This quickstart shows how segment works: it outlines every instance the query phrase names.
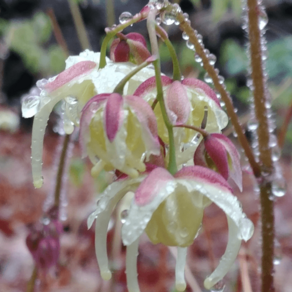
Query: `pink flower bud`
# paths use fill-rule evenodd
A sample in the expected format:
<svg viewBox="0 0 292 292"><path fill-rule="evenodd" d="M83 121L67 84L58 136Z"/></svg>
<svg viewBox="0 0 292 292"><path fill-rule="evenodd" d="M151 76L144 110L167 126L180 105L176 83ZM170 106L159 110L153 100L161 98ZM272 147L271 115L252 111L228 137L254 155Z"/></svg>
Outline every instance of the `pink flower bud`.
<svg viewBox="0 0 292 292"><path fill-rule="evenodd" d="M137 33L130 33L124 36L120 33L120 38L114 40L111 46L110 51L110 58L115 62L131 62L138 65L142 63L150 57L150 53L147 48L146 42L144 38L141 34Z"/></svg>
<svg viewBox="0 0 292 292"><path fill-rule="evenodd" d="M196 150L194 156L194 161L195 165L205 166L215 170L221 174L226 180L233 180L240 190L242 190L242 172L240 164L240 158L239 154L237 150L231 141L225 136L223 134L213 133L203 140Z"/></svg>

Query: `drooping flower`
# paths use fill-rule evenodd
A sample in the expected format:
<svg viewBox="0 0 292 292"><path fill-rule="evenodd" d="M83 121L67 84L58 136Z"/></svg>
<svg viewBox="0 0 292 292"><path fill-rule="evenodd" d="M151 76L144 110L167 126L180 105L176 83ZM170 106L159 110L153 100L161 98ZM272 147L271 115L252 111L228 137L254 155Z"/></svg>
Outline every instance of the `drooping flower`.
<svg viewBox="0 0 292 292"><path fill-rule="evenodd" d="M143 160L151 155L160 155L160 146L157 134L157 127L155 115L148 103L141 98L131 95L122 96L116 93L111 94L102 94L94 97L84 106L81 122L80 140L83 151L83 156L88 155L94 165L92 169L92 175L97 176L102 169L108 170L112 170L116 169L132 177L136 177L146 169Z"/></svg>
<svg viewBox="0 0 292 292"><path fill-rule="evenodd" d="M253 234L253 225L250 220L245 217L239 202L232 194L231 188L222 176L212 170L199 166L190 166L182 169L173 176L163 168L155 168L144 180L145 176L134 179L126 179L112 183L111 188L106 189L99 202L97 209L88 219L89 228L96 218L96 228L105 231L96 237L97 258L102 273L109 274L106 252L105 235L111 212L116 204L126 192L136 190L134 199L128 211L128 215L122 227L122 236L123 242L127 247L127 276L128 288L129 292L140 291L137 279L136 258L138 247L139 237L145 231L152 242L178 247L178 256L176 270L176 287L178 291L184 291L186 284L184 278L184 269L187 253L187 247L191 245L200 228L204 209L213 202L226 213L229 229L229 237L226 250L217 268L203 283L208 290L224 277L235 260L242 240L247 241ZM101 235L105 239L100 239ZM137 187L142 180L142 183Z"/></svg>
<svg viewBox="0 0 292 292"><path fill-rule="evenodd" d="M195 152L194 157L194 164L197 165L208 167L215 170L221 174L226 180L230 179L236 184L242 192L242 170L240 164L240 156L236 148L232 142L228 138L222 134L214 133L209 135L204 139L201 142Z"/></svg>
<svg viewBox="0 0 292 292"><path fill-rule="evenodd" d="M186 124L192 126L201 127L202 123L206 123L205 128L206 132L219 132L228 124L228 117L222 109L215 93L208 85L201 81L194 78L186 78L181 81L173 80L165 75L161 77L164 92L164 96L166 108L170 121L174 125L179 125ZM194 130L183 128L175 128L174 132L176 144L178 165L190 160L197 145L198 139L193 140L196 136ZM156 98L156 82L153 76L140 85L137 89L134 94L141 97L149 103L152 104ZM159 135L165 143L168 143L168 134L159 105L157 105L154 111L157 118L158 128ZM187 144L192 144L196 147L189 147L182 152L182 148Z"/></svg>
<svg viewBox="0 0 292 292"><path fill-rule="evenodd" d="M150 57L150 53L147 48L146 40L142 35L138 33L133 32L126 35L118 34L119 38L116 39L112 42L110 50L110 58L115 62L131 62L138 65L143 63L143 62Z"/></svg>
<svg viewBox="0 0 292 292"><path fill-rule="evenodd" d="M111 93L117 84L130 72L137 66L131 63L114 63L106 57L107 65L102 69L98 69L99 65L100 53L96 53L86 50L78 56L71 56L66 61L66 69L56 76L47 80L45 79L36 82L40 90L39 95L29 95L23 100L22 107L22 113L23 117L34 117L32 137L32 169L34 186L38 188L42 186L43 180L41 171L42 169L42 155L44 134L48 118L54 107L58 102L63 101L64 117L64 129L67 134L71 134L74 129L74 125L79 126L80 117L82 108L90 98L97 94L104 93ZM154 75L154 71L147 66L131 78L124 88L124 94L132 94L139 85L146 79Z"/></svg>

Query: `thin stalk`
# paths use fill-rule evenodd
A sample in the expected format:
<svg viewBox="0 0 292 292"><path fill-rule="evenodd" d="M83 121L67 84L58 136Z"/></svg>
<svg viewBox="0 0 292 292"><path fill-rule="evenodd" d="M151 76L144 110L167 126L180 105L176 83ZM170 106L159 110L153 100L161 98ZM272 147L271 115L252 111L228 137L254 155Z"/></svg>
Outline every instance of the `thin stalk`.
<svg viewBox="0 0 292 292"><path fill-rule="evenodd" d="M64 52L67 58L69 55L69 51L66 42L64 38L61 30L59 25L58 24L54 11L51 7L47 11L47 15L49 16L53 28L53 32L55 36L57 42Z"/></svg>
<svg viewBox="0 0 292 292"><path fill-rule="evenodd" d="M155 74L157 91L157 100L158 100L165 125L168 131L169 141L169 161L168 170L171 174L175 174L177 171L177 167L175 153L175 143L174 138L173 127L169 120L166 109L164 101L162 84L161 77L161 73L159 53L158 43L157 40L155 26L156 25L155 18L157 12L156 9L152 9L149 13L147 20L147 27L149 35L151 45L152 55L158 58L153 62L155 70Z"/></svg>
<svg viewBox="0 0 292 292"><path fill-rule="evenodd" d="M27 287L26 292L34 292L35 283L37 278L37 270L36 266L35 266L32 273L31 277L27 285Z"/></svg>
<svg viewBox="0 0 292 292"><path fill-rule="evenodd" d="M243 292L252 292L251 284L248 269L248 263L247 258L246 251L244 247L242 247L239 253L239 260L240 272L241 280L243 288Z"/></svg>
<svg viewBox="0 0 292 292"><path fill-rule="evenodd" d="M207 71L208 75L212 78L215 89L220 93L221 97L225 104L228 115L231 121L238 136L238 139L245 152L245 154L248 159L251 166L256 177L260 177L261 173L261 170L259 165L256 161L252 150L239 122L238 117L234 109L232 101L224 86L220 82L217 74L214 67L210 65L209 60L204 51L204 49L199 42L197 37L193 29L188 22L185 21L185 18L182 13L178 13L177 18L179 21L181 30L185 32L189 36L189 40L195 47L196 52L202 59L204 69Z"/></svg>
<svg viewBox="0 0 292 292"><path fill-rule="evenodd" d="M107 21L107 26L110 27L115 23L115 13L114 4L114 0L106 0L106 5Z"/></svg>
<svg viewBox="0 0 292 292"><path fill-rule="evenodd" d="M172 59L173 67L173 80L176 80L181 81L181 72L177 55L175 50L167 35L164 31L160 26L156 24L156 30L166 45L169 51L170 55Z"/></svg>
<svg viewBox="0 0 292 292"><path fill-rule="evenodd" d="M210 134L204 130L200 128L195 126L185 125L175 125L172 127L179 127L191 129L195 131L200 133L205 138Z"/></svg>
<svg viewBox="0 0 292 292"><path fill-rule="evenodd" d="M257 131L260 155L259 156L263 171L267 174L265 177L263 175L260 184L260 190L262 237L262 252L261 267L262 271L261 280L261 292L274 292L274 268L273 264L274 250L274 202L268 198L272 193L272 184L270 178L273 172L272 152L269 143L270 136L268 123L267 110L265 106L266 100L266 87L262 63L261 36L259 25L259 10L260 8L257 0L247 0L248 9L250 50L251 64L253 84L254 86L253 94L254 98L255 114L259 125Z"/></svg>
<svg viewBox="0 0 292 292"><path fill-rule="evenodd" d="M61 155L60 157L57 174L56 180L56 184L54 194L54 206L59 207L60 197L62 187L62 183L64 172L66 160L66 156L70 140L70 135L66 135L64 138Z"/></svg>
<svg viewBox="0 0 292 292"><path fill-rule="evenodd" d="M78 4L73 0L68 0L69 5L70 9L73 19L76 31L77 31L78 38L80 42L81 46L83 50L87 49L91 49L91 47L87 34L86 30Z"/></svg>

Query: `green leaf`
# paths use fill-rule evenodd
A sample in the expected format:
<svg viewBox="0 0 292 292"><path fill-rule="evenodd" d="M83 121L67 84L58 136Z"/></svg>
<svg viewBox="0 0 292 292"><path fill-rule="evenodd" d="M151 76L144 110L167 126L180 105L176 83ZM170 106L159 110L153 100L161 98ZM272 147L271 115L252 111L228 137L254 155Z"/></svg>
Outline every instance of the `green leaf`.
<svg viewBox="0 0 292 292"><path fill-rule="evenodd" d="M213 0L212 3L212 19L216 22L218 22L226 12L228 8L229 2L229 0Z"/></svg>
<svg viewBox="0 0 292 292"><path fill-rule="evenodd" d="M50 38L52 31L51 23L49 17L45 14L41 12L39 12L35 14L32 20L32 23L34 30L35 35L37 42L42 43L46 42Z"/></svg>

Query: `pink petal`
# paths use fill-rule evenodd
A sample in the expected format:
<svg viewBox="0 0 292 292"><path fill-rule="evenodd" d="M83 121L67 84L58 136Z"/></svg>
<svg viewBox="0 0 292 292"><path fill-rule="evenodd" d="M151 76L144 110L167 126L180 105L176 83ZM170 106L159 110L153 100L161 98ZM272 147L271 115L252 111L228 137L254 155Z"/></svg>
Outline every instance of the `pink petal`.
<svg viewBox="0 0 292 292"><path fill-rule="evenodd" d="M145 81L138 87L134 93L135 96L143 97L148 93L153 90L156 89L156 81L155 76L149 78ZM166 86L172 83L172 79L166 76L161 76L162 84L164 86Z"/></svg>
<svg viewBox="0 0 292 292"><path fill-rule="evenodd" d="M194 155L194 164L197 165L201 166L208 167L208 166L205 159L205 147L204 140L202 140L199 145L196 149Z"/></svg>
<svg viewBox="0 0 292 292"><path fill-rule="evenodd" d="M127 42L123 40L115 39L112 45L111 47L111 51L110 55L112 60L115 62L128 62L130 57L130 48ZM116 45L114 42L117 41L119 42Z"/></svg>
<svg viewBox="0 0 292 292"><path fill-rule="evenodd" d="M133 60L137 65L141 64L151 56L151 55L147 48L143 44L138 41L128 40L127 43L128 44L130 48L130 52L134 60Z"/></svg>
<svg viewBox="0 0 292 292"><path fill-rule="evenodd" d="M176 125L185 124L188 119L191 109L190 101L189 101L185 87L178 81L174 81L167 89L165 97L165 100L166 106L171 122Z"/></svg>
<svg viewBox="0 0 292 292"><path fill-rule="evenodd" d="M82 157L86 157L86 145L87 141L86 140L89 130L89 125L93 116L99 108L107 99L110 94L101 94L95 96L89 100L83 108L81 117L80 122L79 142L81 147Z"/></svg>
<svg viewBox="0 0 292 292"><path fill-rule="evenodd" d="M232 166L230 167L229 168L229 175L231 179L232 179L241 191L242 191L242 169L240 163L240 156L234 144L225 135L215 133L210 135L214 136L221 143L226 150L230 157L232 162Z"/></svg>
<svg viewBox="0 0 292 292"><path fill-rule="evenodd" d="M121 125L122 119L122 114L123 98L120 94L114 93L108 97L105 109L105 114L104 119L105 117L105 123L106 133L109 140L111 142L113 141Z"/></svg>
<svg viewBox="0 0 292 292"><path fill-rule="evenodd" d="M156 196L161 190L165 188L166 184L172 181L175 181L172 175L165 169L158 167L153 170L143 181L140 185L135 193L135 203L139 206L144 206L150 203Z"/></svg>
<svg viewBox="0 0 292 292"><path fill-rule="evenodd" d="M218 139L211 134L204 140L205 148L207 152L215 164L217 168L219 173L227 180L228 180L229 174L229 170L228 159L225 147L219 142L218 143Z"/></svg>
<svg viewBox="0 0 292 292"><path fill-rule="evenodd" d="M59 74L55 80L45 85L45 89L51 92L55 90L69 82L78 77L87 73L97 66L96 62L89 61L81 61L65 70Z"/></svg>
<svg viewBox="0 0 292 292"><path fill-rule="evenodd" d="M134 41L137 41L144 45L144 47L148 48L147 47L147 44L145 39L144 36L138 33L132 32L133 33L128 33L126 36L126 38Z"/></svg>
<svg viewBox="0 0 292 292"><path fill-rule="evenodd" d="M230 187L228 183L221 175L214 171L204 167L200 166L189 166L183 168L178 172L174 175L175 178L192 179L192 178L198 180L198 179L206 183L206 184L210 184L218 187L226 189L232 192L232 188Z"/></svg>
<svg viewBox="0 0 292 292"><path fill-rule="evenodd" d="M193 78L185 78L182 82L182 84L192 88L195 89L200 88L198 89L202 89L205 93L207 95L221 108L220 103L217 97L215 92L204 82L200 80Z"/></svg>

